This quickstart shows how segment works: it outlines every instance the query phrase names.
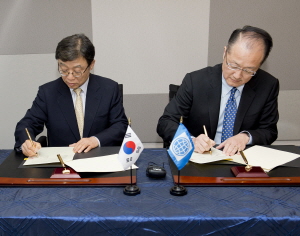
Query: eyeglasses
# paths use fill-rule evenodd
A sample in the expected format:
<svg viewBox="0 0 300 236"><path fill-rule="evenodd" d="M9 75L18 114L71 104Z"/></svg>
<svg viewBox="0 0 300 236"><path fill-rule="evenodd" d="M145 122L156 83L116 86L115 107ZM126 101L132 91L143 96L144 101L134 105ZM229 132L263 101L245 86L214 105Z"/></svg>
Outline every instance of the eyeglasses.
<svg viewBox="0 0 300 236"><path fill-rule="evenodd" d="M251 76L253 76L257 73L256 72L248 69L244 69L236 65L237 64L229 63L227 61L227 52L226 50L226 55L225 55L227 67L232 70L241 70L241 71L246 73L247 74Z"/></svg>
<svg viewBox="0 0 300 236"><path fill-rule="evenodd" d="M61 76L69 76L67 75L71 74L76 78L78 78L82 76L90 66L89 64L86 69L82 72L80 70L80 72L78 71L68 72L68 70L64 70L60 69L59 63L58 65L58 70Z"/></svg>

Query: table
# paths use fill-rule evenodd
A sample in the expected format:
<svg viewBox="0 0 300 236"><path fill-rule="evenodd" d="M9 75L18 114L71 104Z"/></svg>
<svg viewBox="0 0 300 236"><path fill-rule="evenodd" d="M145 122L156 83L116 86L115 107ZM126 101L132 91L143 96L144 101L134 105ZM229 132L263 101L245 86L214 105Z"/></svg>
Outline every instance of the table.
<svg viewBox="0 0 300 236"><path fill-rule="evenodd" d="M139 167L137 174L137 181L142 193L136 196L127 196L122 193L124 187L8 187L0 187L0 235L109 235L241 235L300 235L300 187L187 187L188 195L180 197L170 195L169 190L173 185L166 149L145 149L136 163ZM164 162L167 173L166 179L162 180L149 179L145 174L147 166L150 161L160 164ZM0 150L0 163L9 154L10 150Z"/></svg>

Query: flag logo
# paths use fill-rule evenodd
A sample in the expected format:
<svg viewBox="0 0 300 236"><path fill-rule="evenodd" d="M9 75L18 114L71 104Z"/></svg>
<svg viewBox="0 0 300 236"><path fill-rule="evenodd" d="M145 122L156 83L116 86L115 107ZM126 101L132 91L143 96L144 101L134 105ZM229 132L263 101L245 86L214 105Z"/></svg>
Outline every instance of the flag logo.
<svg viewBox="0 0 300 236"><path fill-rule="evenodd" d="M129 155L133 153L136 147L136 145L133 141L129 141L127 142L123 145L123 149L124 153L125 153Z"/></svg>
<svg viewBox="0 0 300 236"><path fill-rule="evenodd" d="M176 155L180 157L185 157L183 156L187 155L191 148L191 142L190 144L189 139L183 136L184 137L180 136L174 140L174 145L172 145L172 150Z"/></svg>

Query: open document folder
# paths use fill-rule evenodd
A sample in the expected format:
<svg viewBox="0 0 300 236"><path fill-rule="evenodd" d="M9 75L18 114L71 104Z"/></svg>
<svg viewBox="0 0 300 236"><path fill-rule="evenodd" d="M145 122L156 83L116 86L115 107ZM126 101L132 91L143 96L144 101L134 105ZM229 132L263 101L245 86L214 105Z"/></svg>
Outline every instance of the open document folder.
<svg viewBox="0 0 300 236"><path fill-rule="evenodd" d="M79 159L67 162L65 162L65 164L73 169L77 172L113 172L124 171L124 169L121 163L118 158L118 154L113 154L111 155L110 155L95 157ZM131 169L135 169L138 168L137 166L133 164Z"/></svg>
<svg viewBox="0 0 300 236"><path fill-rule="evenodd" d="M39 148L37 156L33 157L28 157L24 164L25 165L35 165L44 164L55 163L59 162L59 160L57 156L59 153L64 161L65 162L73 160L74 154L75 154L73 151L73 147L44 147L40 149Z"/></svg>
<svg viewBox="0 0 300 236"><path fill-rule="evenodd" d="M211 148L211 154L208 152L202 154L194 152L193 153L190 159L191 162L202 164L218 161L223 160L231 160L231 158L230 156L226 156L219 150L215 148Z"/></svg>
<svg viewBox="0 0 300 236"><path fill-rule="evenodd" d="M24 165L28 166L31 165L40 165L60 162L56 154L60 154L65 164L73 169L77 172L112 172L125 171L121 163L118 158L118 154L86 158L79 159L73 160L74 156L73 147L43 147L38 151L38 155L35 157L30 157L25 161ZM135 169L138 167L132 164L132 168Z"/></svg>
<svg viewBox="0 0 300 236"><path fill-rule="evenodd" d="M278 166L282 165L295 159L300 157L300 155L298 154L273 149L261 146L256 145L243 151L248 161L249 165L254 166L259 166L263 168L265 172L267 172ZM197 153L193 153L192 157L191 157L190 161L201 164L218 161L222 160L226 160L234 162L241 164L246 165L245 161L243 160L242 156L237 154L233 156L225 156L219 149L212 148L212 156L208 153L202 154ZM227 162L231 165L232 163Z"/></svg>
<svg viewBox="0 0 300 236"><path fill-rule="evenodd" d="M268 172L274 168L296 159L296 158L300 157L300 155L298 154L288 152L265 147L256 145L252 147L245 150L244 153L248 161L249 165L254 166L259 166L263 168L265 172ZM242 164L246 164L241 156L242 155L233 155L231 161L236 162Z"/></svg>

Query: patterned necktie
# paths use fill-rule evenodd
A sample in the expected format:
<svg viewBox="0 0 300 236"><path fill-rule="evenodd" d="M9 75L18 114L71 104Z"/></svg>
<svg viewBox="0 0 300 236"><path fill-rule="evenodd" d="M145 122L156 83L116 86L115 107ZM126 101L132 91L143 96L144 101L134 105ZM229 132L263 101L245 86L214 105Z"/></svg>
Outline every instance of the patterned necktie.
<svg viewBox="0 0 300 236"><path fill-rule="evenodd" d="M83 108L82 99L80 95L80 94L82 90L81 88L76 88L78 89L74 89L74 91L76 94L77 95L75 105L75 112L77 120L78 127L81 139L83 134L84 121Z"/></svg>
<svg viewBox="0 0 300 236"><path fill-rule="evenodd" d="M233 87L231 90L231 93L226 105L224 118L222 132L221 142L223 142L227 139L233 136L233 130L236 114L237 110L236 101L234 96L237 89L238 88Z"/></svg>

